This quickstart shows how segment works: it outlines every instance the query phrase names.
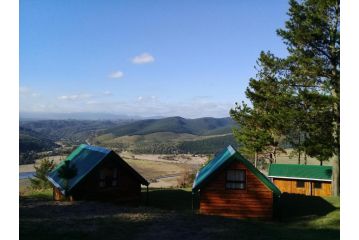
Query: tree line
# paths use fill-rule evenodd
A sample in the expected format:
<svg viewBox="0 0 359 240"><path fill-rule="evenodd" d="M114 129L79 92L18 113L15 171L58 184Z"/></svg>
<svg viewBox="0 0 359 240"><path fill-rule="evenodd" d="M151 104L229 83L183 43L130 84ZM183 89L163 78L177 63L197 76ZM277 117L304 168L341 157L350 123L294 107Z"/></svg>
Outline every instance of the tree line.
<svg viewBox="0 0 359 240"><path fill-rule="evenodd" d="M278 153L285 150L280 146L285 142L291 145L298 159L298 164L305 163L308 156L317 158L322 163L333 157L333 195L339 195L339 174L340 144L339 140L340 124L340 0L306 0L302 1L290 0L288 14L289 18L285 23L285 28L277 30L277 35L281 37L288 50L288 56L279 58L269 51L262 51L257 61L256 69L257 73L255 77L251 78L245 93L250 103L236 103L235 108L230 110L231 117L241 126L234 130L235 137L241 144L241 151L253 158L256 166L259 159L266 159L271 163L275 163Z"/></svg>

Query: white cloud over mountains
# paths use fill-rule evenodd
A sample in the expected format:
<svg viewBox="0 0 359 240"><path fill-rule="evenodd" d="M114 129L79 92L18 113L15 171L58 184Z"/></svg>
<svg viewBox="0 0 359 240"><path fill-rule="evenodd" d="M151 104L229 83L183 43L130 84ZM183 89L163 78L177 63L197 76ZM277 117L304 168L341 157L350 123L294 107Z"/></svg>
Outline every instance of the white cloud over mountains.
<svg viewBox="0 0 359 240"><path fill-rule="evenodd" d="M114 79L119 79L123 77L124 75L125 74L121 71L116 71L112 73L109 75L109 78Z"/></svg>
<svg viewBox="0 0 359 240"><path fill-rule="evenodd" d="M208 96L200 96L194 97L180 101L176 101L152 95L141 95L124 100L120 99L118 95L113 95L111 91L105 90L96 92L86 93L81 92L54 96L39 93L38 97L33 97L34 91L27 87L20 87L20 112L51 112L64 113L89 112L96 113L103 112L115 114L122 114L130 116L139 116L143 117L160 116L166 117L169 116L180 116L190 118L195 118L208 116L215 117L220 117L229 116L229 112L230 108L234 107L234 103L219 101Z"/></svg>
<svg viewBox="0 0 359 240"><path fill-rule="evenodd" d="M141 54L136 56L132 59L132 63L137 64L143 64L150 63L155 61L155 59L151 54L147 53L143 53Z"/></svg>
<svg viewBox="0 0 359 240"><path fill-rule="evenodd" d="M30 88L28 87L20 86L19 89L20 97L35 97L39 96L39 93L38 93L34 91Z"/></svg>
<svg viewBox="0 0 359 240"><path fill-rule="evenodd" d="M64 100L68 101L68 100L72 101L79 100L88 99L92 97L92 95L90 94L75 94L73 95L63 95L58 97L59 100Z"/></svg>

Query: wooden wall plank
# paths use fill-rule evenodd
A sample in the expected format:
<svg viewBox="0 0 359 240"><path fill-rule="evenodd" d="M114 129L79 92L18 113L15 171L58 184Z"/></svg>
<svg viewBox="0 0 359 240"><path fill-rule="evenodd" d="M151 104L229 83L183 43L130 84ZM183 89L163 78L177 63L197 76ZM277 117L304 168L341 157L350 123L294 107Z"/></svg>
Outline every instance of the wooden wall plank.
<svg viewBox="0 0 359 240"><path fill-rule="evenodd" d="M265 186L257 177L242 164L239 162L234 162L216 174L205 186L200 189L200 213L207 214L212 214L230 217L243 218L271 218L273 211L273 192ZM246 169L246 180L247 182L245 190L238 190L226 189L226 169Z"/></svg>

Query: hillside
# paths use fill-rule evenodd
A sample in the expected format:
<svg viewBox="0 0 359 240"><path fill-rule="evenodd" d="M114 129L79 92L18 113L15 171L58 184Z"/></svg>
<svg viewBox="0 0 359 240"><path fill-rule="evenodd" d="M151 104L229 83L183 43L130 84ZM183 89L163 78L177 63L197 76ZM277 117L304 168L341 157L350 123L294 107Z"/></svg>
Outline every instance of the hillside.
<svg viewBox="0 0 359 240"><path fill-rule="evenodd" d="M236 124L231 118L209 118L187 119L179 117L169 117L171 118L141 120L102 131L95 137L90 140L94 144L116 149L119 151L127 150L136 153L168 154L177 153L210 154L218 151L229 145L237 145L232 133L232 129Z"/></svg>
<svg viewBox="0 0 359 240"><path fill-rule="evenodd" d="M138 121L128 124L117 127L107 129L104 133L110 133L114 136L139 135L144 135L159 132L186 133L188 134L199 135L210 135L231 133L233 127L236 123L230 118L209 118L187 119L180 117L169 117L171 118L156 119L142 120Z"/></svg>
<svg viewBox="0 0 359 240"><path fill-rule="evenodd" d="M47 151L58 146L53 142L58 142L62 145L70 148L78 145L82 143L88 143L103 146L121 151L125 150L137 153L167 154L178 153L207 154L216 152L230 144L237 145L231 132L236 123L231 118L209 118L187 119L179 117L168 117L170 118L139 120L135 121L126 120L106 121L80 120L54 120L20 121L20 153L24 153L30 148L35 152Z"/></svg>
<svg viewBox="0 0 359 240"><path fill-rule="evenodd" d="M110 121L78 120L40 120L36 121L20 121L20 127L26 128L45 135L50 139L54 141L63 141L63 143L72 144L77 144L85 142L88 138L96 132L102 130L128 123L131 121L125 120Z"/></svg>
<svg viewBox="0 0 359 240"><path fill-rule="evenodd" d="M56 147L60 147L57 144L40 133L37 132L23 127L20 127L19 144L19 148L21 153L25 152L36 151L44 151L51 150Z"/></svg>

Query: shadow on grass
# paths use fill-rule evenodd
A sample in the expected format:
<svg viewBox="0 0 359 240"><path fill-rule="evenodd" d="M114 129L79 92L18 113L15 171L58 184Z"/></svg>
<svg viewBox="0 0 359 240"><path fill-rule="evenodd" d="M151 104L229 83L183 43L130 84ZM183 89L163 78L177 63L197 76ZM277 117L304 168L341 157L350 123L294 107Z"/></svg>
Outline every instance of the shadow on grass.
<svg viewBox="0 0 359 240"><path fill-rule="evenodd" d="M192 209L192 194L190 189L151 189L149 193L149 207L123 207L112 203L83 201L75 202L59 202L37 199L33 197L20 197L20 239L50 239L54 240L61 239L98 239L102 238L111 239L205 239L239 239L243 240L250 239L296 239L300 240L339 239L339 228L325 225L303 225L302 221L280 222L266 222L231 219L222 217L193 214L182 214ZM322 216L336 208L321 198L287 194L282 197L283 209L288 213L287 217L294 217L311 215ZM146 192L142 192L142 199L146 200Z"/></svg>
<svg viewBox="0 0 359 240"><path fill-rule="evenodd" d="M309 196L297 194L293 194L283 193L281 196L279 206L280 215L282 219L286 219L302 217L309 216L323 216L337 209L337 208L327 201L321 197L315 196Z"/></svg>
<svg viewBox="0 0 359 240"><path fill-rule="evenodd" d="M149 199L148 206L162 209L171 210L177 210L184 211L188 210L188 211L192 210L192 193L190 190L182 189L150 189L149 192ZM146 192L142 192L142 200L146 199ZM143 201L142 204L145 205L145 201Z"/></svg>

